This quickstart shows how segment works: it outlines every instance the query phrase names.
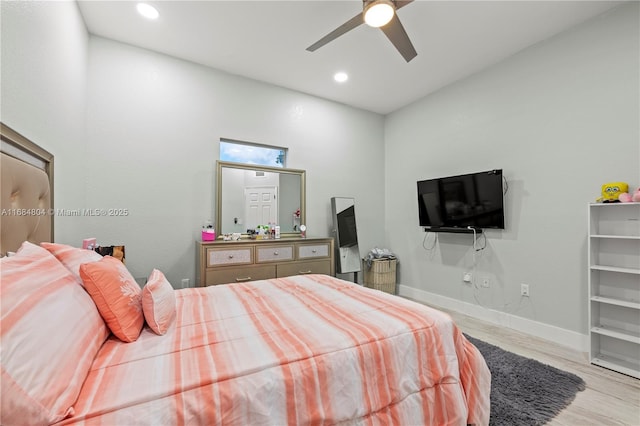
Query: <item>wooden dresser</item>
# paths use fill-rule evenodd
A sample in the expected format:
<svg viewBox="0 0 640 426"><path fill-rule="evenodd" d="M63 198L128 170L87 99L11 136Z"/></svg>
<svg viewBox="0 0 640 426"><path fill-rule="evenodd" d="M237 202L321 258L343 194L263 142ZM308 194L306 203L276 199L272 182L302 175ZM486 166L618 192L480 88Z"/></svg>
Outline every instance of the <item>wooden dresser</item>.
<svg viewBox="0 0 640 426"><path fill-rule="evenodd" d="M196 282L198 286L206 286L313 273L335 275L334 252L334 242L332 238L283 238L281 239L257 240L245 239L237 241L227 241L197 242L197 273Z"/></svg>

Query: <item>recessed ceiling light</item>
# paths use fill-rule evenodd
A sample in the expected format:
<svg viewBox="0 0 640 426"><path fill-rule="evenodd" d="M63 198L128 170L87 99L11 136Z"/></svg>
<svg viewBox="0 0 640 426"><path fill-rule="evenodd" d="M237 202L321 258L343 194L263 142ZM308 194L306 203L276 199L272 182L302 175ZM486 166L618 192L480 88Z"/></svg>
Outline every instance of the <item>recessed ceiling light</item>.
<svg viewBox="0 0 640 426"><path fill-rule="evenodd" d="M137 5L137 9L140 14L146 18L151 19L157 19L159 15L159 13L156 8L146 3L138 3Z"/></svg>
<svg viewBox="0 0 640 426"><path fill-rule="evenodd" d="M348 75L344 72L337 72L334 76L334 80L337 82L342 83L347 81L348 79Z"/></svg>

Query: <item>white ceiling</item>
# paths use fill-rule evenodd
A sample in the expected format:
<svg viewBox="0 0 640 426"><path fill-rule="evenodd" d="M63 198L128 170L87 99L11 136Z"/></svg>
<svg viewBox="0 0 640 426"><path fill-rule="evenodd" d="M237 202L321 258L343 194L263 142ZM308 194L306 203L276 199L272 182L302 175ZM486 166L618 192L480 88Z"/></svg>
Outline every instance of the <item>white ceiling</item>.
<svg viewBox="0 0 640 426"><path fill-rule="evenodd" d="M397 12L418 53L416 58L407 64L380 30L362 25L312 53L304 49L363 10L361 0L337 1L165 1L149 0L159 11L160 17L152 22L137 14L134 1L92 1L78 1L89 33L170 55L231 73L303 92L383 114L389 113L449 84L490 66L517 52L619 5L622 1L443 1L417 0ZM350 80L341 84L334 82L332 76L336 71L347 71Z"/></svg>

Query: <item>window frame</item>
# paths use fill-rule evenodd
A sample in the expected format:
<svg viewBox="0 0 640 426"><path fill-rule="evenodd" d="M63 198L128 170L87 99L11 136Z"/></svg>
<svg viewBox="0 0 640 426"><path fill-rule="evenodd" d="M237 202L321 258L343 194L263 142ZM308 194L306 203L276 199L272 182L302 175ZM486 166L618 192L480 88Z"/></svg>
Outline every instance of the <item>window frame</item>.
<svg viewBox="0 0 640 426"><path fill-rule="evenodd" d="M220 161L259 166L263 166L281 168L287 168L286 164L288 155L288 148L279 146L251 142L225 138L220 138L220 146L218 158ZM276 160L275 162L267 163L260 161L250 162L252 161L242 161L235 158L223 157L222 143L229 145L240 147L256 148L262 150L271 150L281 152L275 158L281 157L280 161Z"/></svg>

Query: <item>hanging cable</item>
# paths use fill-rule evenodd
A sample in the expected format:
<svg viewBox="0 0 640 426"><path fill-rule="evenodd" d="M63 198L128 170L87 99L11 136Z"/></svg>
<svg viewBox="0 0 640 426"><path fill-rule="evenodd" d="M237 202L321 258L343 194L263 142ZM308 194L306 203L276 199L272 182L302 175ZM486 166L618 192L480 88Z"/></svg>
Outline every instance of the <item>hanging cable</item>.
<svg viewBox="0 0 640 426"><path fill-rule="evenodd" d="M476 249L476 230L474 227L468 226L467 227L467 228L472 230L473 232L473 268L475 268L476 264L475 254L477 250Z"/></svg>
<svg viewBox="0 0 640 426"><path fill-rule="evenodd" d="M423 241L423 248L428 251L430 251L434 249L438 240L438 233L436 232L437 233L426 232ZM431 247L426 247L425 244L429 234L435 234L433 243Z"/></svg>
<svg viewBox="0 0 640 426"><path fill-rule="evenodd" d="M486 233L483 232L481 235L482 238L483 236L483 243L484 243L481 247L475 248L475 243L474 244L475 251L477 252L485 249L486 247L487 242ZM475 242L475 238L474 237L474 242Z"/></svg>

